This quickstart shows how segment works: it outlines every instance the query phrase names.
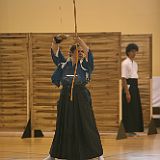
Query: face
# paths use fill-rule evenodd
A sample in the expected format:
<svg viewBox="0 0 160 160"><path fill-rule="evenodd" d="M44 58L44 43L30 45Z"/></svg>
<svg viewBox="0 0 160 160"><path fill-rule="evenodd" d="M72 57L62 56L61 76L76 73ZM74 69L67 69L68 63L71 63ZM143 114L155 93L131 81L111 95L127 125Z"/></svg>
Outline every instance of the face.
<svg viewBox="0 0 160 160"><path fill-rule="evenodd" d="M128 51L128 56L129 58L134 59L136 55L138 52L139 51L133 50L129 52Z"/></svg>
<svg viewBox="0 0 160 160"><path fill-rule="evenodd" d="M84 53L83 49L79 47L78 49L78 53L79 59L83 58Z"/></svg>
<svg viewBox="0 0 160 160"><path fill-rule="evenodd" d="M78 47L78 59L82 59L83 57L84 52L81 47ZM75 52L70 54L72 56L70 57L76 58L76 49Z"/></svg>

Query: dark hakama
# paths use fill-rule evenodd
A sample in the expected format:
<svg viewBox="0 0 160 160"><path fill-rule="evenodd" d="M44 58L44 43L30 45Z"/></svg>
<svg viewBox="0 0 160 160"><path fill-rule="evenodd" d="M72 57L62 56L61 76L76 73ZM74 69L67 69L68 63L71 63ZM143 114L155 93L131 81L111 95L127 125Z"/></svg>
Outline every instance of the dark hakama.
<svg viewBox="0 0 160 160"><path fill-rule="evenodd" d="M73 101L70 101L70 88L72 88L68 85L69 86L63 86L63 87L60 94L60 98L57 105L57 119L55 135L51 146L50 153L51 157L62 159L73 160L84 160L94 158L102 155L103 154L102 147L99 134L97 129L96 126L94 114L93 114L91 98L90 93L87 88L83 85L75 85L73 91Z"/></svg>
<svg viewBox="0 0 160 160"><path fill-rule="evenodd" d="M127 84L130 85L129 90L129 91L131 95L131 102L127 104L126 95L123 89L122 96L122 119L126 132L143 132L144 130L143 123L143 119L141 103L140 95L138 85L138 79L130 78L131 79L127 79Z"/></svg>

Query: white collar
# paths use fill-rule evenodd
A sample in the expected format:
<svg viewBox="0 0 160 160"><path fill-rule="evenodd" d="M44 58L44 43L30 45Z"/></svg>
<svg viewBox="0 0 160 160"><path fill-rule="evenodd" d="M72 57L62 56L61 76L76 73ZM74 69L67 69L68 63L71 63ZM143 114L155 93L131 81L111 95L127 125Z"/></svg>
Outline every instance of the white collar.
<svg viewBox="0 0 160 160"><path fill-rule="evenodd" d="M132 63L136 62L135 61L130 59L131 58L127 57L127 60Z"/></svg>

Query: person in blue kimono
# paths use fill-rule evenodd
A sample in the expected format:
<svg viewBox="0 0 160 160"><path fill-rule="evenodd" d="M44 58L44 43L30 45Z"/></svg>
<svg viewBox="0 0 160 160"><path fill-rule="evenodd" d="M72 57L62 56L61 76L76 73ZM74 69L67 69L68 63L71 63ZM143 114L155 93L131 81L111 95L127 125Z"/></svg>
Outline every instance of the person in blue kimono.
<svg viewBox="0 0 160 160"><path fill-rule="evenodd" d="M76 63L76 45L72 45L69 50L69 54L68 58L65 58L62 53L60 47L60 43L64 38L60 36L61 37L55 37L51 47L51 54L53 61L57 67L51 78L54 85L58 86L62 85L62 88L60 92L60 97L57 103L57 114L56 129L53 141L50 149L49 156L44 160L53 160L56 158L60 159L75 160L85 160L94 158L98 157L99 160L104 160L103 155L103 151L99 134L97 129L94 115L92 107L92 103L91 96L89 91L86 87L86 84L89 83L94 66L94 60L93 55L91 51L84 41L79 37L75 40L79 44L78 48L78 63L74 85L73 90L73 97L71 101L71 88L72 80L74 76L74 71ZM58 38L61 40L57 42Z"/></svg>

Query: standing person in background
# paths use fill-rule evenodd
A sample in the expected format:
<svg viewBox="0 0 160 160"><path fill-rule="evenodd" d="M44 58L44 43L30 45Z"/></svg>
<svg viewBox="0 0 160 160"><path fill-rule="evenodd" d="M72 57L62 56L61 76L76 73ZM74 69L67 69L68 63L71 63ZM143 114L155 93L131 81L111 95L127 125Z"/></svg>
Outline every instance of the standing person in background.
<svg viewBox="0 0 160 160"><path fill-rule="evenodd" d="M139 49L137 45L133 43L130 43L126 48L126 53L127 57L122 63L122 69L121 73L123 89L122 94L122 119L125 129L128 134L128 136L134 136L137 134L134 132L142 132L144 131L143 122L142 110L141 103L140 95L138 85L138 66L134 59Z"/></svg>
<svg viewBox="0 0 160 160"><path fill-rule="evenodd" d="M52 77L52 83L58 86L62 85L63 86L60 93L60 97L57 106L57 116L56 129L53 141L50 149L49 156L44 160L53 160L56 158L60 159L73 160L85 160L94 158L98 157L99 160L104 160L102 147L99 134L97 129L94 115L92 107L92 102L89 90L85 86L90 80L91 74L93 70L94 66L93 54L89 48L86 44L82 39L78 37L75 41L79 44L78 48L74 45L72 45L69 51L69 56L66 60L60 49L60 42L64 39L62 35L58 35L60 36L55 37L51 47L51 54L53 61L57 67L57 68ZM73 96L72 101L70 100L71 92L71 88L72 80L74 75L74 71L76 63L76 49L78 49L78 58L79 58L73 90Z"/></svg>

